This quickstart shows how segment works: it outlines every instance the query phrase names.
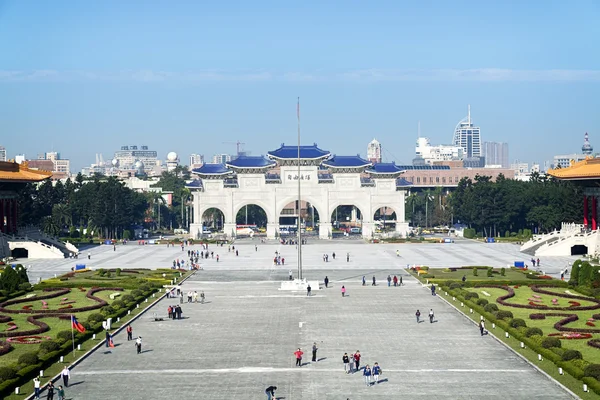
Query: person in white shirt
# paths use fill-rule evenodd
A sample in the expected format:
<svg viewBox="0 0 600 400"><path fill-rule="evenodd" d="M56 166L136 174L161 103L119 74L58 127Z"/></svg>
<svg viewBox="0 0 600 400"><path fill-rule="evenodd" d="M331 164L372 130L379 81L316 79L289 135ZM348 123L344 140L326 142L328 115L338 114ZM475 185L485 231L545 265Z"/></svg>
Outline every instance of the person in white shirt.
<svg viewBox="0 0 600 400"><path fill-rule="evenodd" d="M34 393L35 399L40 399L40 381L39 377L36 377L33 379L35 394Z"/></svg>
<svg viewBox="0 0 600 400"><path fill-rule="evenodd" d="M64 386L67 387L68 387L68 383L70 376L70 372L67 366L64 366L64 367L61 373L63 381Z"/></svg>

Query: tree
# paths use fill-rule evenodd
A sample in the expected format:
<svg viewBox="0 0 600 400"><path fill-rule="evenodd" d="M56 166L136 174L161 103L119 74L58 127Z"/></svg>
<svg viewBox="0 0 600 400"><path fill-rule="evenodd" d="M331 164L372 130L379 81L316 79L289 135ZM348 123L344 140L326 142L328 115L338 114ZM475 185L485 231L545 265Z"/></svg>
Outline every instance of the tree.
<svg viewBox="0 0 600 400"><path fill-rule="evenodd" d="M6 266L0 275L0 289L5 291L11 293L17 290L20 283L21 283L19 277L18 273L10 266Z"/></svg>

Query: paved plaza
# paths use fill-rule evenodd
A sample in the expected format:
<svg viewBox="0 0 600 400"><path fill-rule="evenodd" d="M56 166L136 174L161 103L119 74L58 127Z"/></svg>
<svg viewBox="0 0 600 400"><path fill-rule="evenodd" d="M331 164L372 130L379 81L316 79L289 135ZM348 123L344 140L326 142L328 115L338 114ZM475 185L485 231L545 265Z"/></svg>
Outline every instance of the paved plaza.
<svg viewBox="0 0 600 400"><path fill-rule="evenodd" d="M456 239L456 243L446 244L367 244L359 239L322 240L309 239L308 244L303 247L303 265L309 278L313 278L311 271L320 269L345 270L363 269L376 270L405 267L409 265L426 265L432 268L458 267L468 265L503 267L514 264L514 261L525 261L529 264L531 256L520 252L518 244L494 243L487 244L465 239ZM141 246L134 242L124 245L118 245L115 252L112 246L105 245L82 250L79 259L37 260L24 259L17 261L31 267L28 273L32 282L40 278L44 279L70 271L76 264L84 264L89 268L170 268L176 258L187 259L187 253L182 252L180 248L163 245L151 245ZM201 260L202 267L207 270L227 271L236 270L255 271L256 277L251 280L278 279L282 278L275 271L286 269L281 267L273 271L273 259L275 251L280 251L286 262L294 270L297 264L297 251L295 246L282 246L273 241L262 245L258 239L252 241L248 239L235 243L239 256L229 252L227 246L221 247L211 245L209 249L220 256L219 263L215 259ZM557 277L567 264L573 262L578 257L548 257L541 260L541 268L544 272ZM323 263L322 254L330 254L329 263ZM350 253L350 262L346 262L346 253ZM337 260L332 259L332 252L336 252ZM322 279L320 272L314 278ZM400 257L396 257L396 250L399 250ZM91 259L86 258L89 252ZM197 245L191 248L201 248Z"/></svg>
<svg viewBox="0 0 600 400"><path fill-rule="evenodd" d="M219 246L220 261L208 260L198 272L182 285L184 292L191 290L205 291L207 304L182 304L184 320L154 322L152 314L166 315L166 308L178 299L164 299L133 324L133 334L143 336L143 353L137 356L133 342L127 342L125 333L115 336L117 347L108 352L102 348L73 369L67 398L86 399L124 398L133 399L161 398L234 400L265 399L264 389L272 384L278 387L276 394L278 399L392 399L396 398L493 399L569 399L570 395L490 336L481 337L478 328L470 321L422 286L402 269L407 263L436 266L483 265L506 266L517 254L507 245L486 245L468 241L445 245L371 245L358 241L315 242L303 247L305 277L321 280L328 275L332 288L314 291L310 298L303 292L280 291L280 280L286 280L290 268L296 273L296 247L260 243L256 252L252 242L237 243L238 257ZM108 247L93 249L90 267L166 267L183 252L175 248L128 245L114 252ZM383 370L380 384L366 387L361 373L345 375L341 359L344 352L350 354L357 350L363 355L361 365L378 362ZM430 308L434 310L436 322L416 322L414 314L418 308L425 318ZM403 276L404 286L387 288L387 274ZM300 346L304 351L304 365L296 368L293 352ZM286 259L286 266L273 267L272 260L276 250ZM33 269L53 274L50 264L35 263ZM317 342L319 362L311 362L310 348ZM52 265L57 271L70 268L70 263ZM370 280L374 274L379 284L373 288ZM328 264L322 261L323 253L331 255ZM347 288L347 297L341 297L341 285ZM367 277L367 287L360 284L363 274ZM558 269L565 260L555 260ZM395 250L400 249L401 257L396 257ZM350 263L344 257L350 252Z"/></svg>

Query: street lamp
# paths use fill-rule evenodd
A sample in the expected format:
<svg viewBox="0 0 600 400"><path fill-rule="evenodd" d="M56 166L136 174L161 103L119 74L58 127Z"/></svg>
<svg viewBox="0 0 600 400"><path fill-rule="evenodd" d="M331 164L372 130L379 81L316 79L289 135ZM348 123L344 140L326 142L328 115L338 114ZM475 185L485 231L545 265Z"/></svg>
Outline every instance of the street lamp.
<svg viewBox="0 0 600 400"><path fill-rule="evenodd" d="M429 201L433 201L434 197L430 195L426 195L426 228L430 227L429 226L428 221L428 205Z"/></svg>

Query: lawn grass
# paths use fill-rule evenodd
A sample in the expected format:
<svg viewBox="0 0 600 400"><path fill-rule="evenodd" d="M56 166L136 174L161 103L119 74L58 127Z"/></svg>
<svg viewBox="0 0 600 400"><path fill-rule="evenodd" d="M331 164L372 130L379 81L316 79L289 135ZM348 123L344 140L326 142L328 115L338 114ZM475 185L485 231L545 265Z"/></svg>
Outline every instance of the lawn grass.
<svg viewBox="0 0 600 400"><path fill-rule="evenodd" d="M458 269L455 271L444 271L444 269L437 268L428 270L428 273L433 275L436 277L429 280L439 281L452 280L461 281L464 276L468 282L484 282L492 284L495 281L521 281L527 279L527 273L532 271L523 270L515 268L505 268L505 276L500 275L499 269L494 269L495 273L490 277L487 276L487 271L484 269L478 269L478 276L474 276L472 269ZM535 283L533 279L531 283Z"/></svg>

